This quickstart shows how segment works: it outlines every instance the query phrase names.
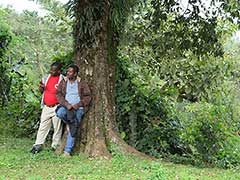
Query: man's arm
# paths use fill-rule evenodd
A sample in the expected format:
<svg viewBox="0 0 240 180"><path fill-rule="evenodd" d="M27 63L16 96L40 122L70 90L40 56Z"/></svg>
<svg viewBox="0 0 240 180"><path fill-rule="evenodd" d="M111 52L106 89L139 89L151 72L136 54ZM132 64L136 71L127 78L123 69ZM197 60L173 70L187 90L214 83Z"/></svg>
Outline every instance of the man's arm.
<svg viewBox="0 0 240 180"><path fill-rule="evenodd" d="M67 85L64 83L66 83L64 79L62 79L58 85L56 92L56 96L59 103L60 104L64 106L69 110L71 110L73 108L71 104L68 103L68 101L66 101L64 93L65 89L64 91L64 85Z"/></svg>
<svg viewBox="0 0 240 180"><path fill-rule="evenodd" d="M43 93L45 88L45 86L43 82L42 81L41 79L40 84L38 88L41 93Z"/></svg>
<svg viewBox="0 0 240 180"><path fill-rule="evenodd" d="M87 83L85 82L80 82L80 98L81 98L79 103L78 103L73 106L75 108L73 109L78 109L80 107L86 107L90 104L91 98L91 92L89 87Z"/></svg>

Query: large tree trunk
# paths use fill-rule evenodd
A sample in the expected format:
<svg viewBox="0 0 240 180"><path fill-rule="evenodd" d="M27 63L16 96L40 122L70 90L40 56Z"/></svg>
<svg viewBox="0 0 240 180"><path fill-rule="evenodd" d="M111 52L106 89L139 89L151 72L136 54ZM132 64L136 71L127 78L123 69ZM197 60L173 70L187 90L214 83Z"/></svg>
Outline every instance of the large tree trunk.
<svg viewBox="0 0 240 180"><path fill-rule="evenodd" d="M113 34L109 24L110 20L110 11L111 5L109 1L104 2L104 10L105 14L100 19L102 27L95 35L94 45L88 46L81 46L82 41L78 39L78 34L80 34L81 26L78 20L75 28L75 63L80 67L80 76L83 80L87 81L91 88L92 94L92 101L88 113L86 113L79 130L79 136L76 141L75 151L80 151L94 157L99 156L112 157L109 148L111 143L117 144L123 152L127 152L141 155L142 156L146 156L139 152L127 144L120 138L115 118L114 90L115 78L115 61L112 57L109 61L109 49L114 48ZM76 10L83 13L83 9L91 6L91 3L95 3L97 2L79 0Z"/></svg>

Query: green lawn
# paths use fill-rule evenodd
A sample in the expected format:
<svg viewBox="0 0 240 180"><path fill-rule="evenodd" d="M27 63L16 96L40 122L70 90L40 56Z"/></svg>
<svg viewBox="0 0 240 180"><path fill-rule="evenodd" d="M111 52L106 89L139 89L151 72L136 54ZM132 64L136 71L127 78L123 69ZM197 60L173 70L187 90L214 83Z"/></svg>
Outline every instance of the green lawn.
<svg viewBox="0 0 240 180"><path fill-rule="evenodd" d="M108 160L101 158L94 159L81 155L77 155L70 157L57 156L48 147L38 154L34 155L28 152L31 148L33 141L28 139L6 138L0 137L0 179L10 179L8 180L17 179L40 180L44 179L49 180L74 180L72 179L87 180L146 180L163 179L172 180L176 179L181 180L213 180L217 179L222 180L240 180L240 168L226 170L214 168L201 168L183 165L178 165L161 161L152 162L141 160L135 157L125 157L117 154L112 160Z"/></svg>

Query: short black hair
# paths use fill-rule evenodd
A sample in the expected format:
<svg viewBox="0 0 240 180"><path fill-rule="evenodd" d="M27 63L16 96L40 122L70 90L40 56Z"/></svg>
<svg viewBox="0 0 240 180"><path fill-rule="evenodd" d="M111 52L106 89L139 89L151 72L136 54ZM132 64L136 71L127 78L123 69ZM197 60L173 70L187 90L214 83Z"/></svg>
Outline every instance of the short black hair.
<svg viewBox="0 0 240 180"><path fill-rule="evenodd" d="M70 65L69 68L73 68L74 72L77 73L79 72L79 67L76 65Z"/></svg>
<svg viewBox="0 0 240 180"><path fill-rule="evenodd" d="M55 66L60 70L62 66L62 63L57 61L53 63L52 62L51 67L54 66Z"/></svg>

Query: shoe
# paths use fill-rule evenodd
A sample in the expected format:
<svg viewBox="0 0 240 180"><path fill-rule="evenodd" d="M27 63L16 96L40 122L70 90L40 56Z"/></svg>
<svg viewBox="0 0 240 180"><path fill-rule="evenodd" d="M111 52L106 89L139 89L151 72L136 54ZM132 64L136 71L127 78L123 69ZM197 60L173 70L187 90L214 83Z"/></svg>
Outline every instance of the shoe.
<svg viewBox="0 0 240 180"><path fill-rule="evenodd" d="M58 147L60 145L52 145L51 148L52 151L55 151Z"/></svg>
<svg viewBox="0 0 240 180"><path fill-rule="evenodd" d="M70 153L64 151L63 156L66 157L70 157L71 156Z"/></svg>
<svg viewBox="0 0 240 180"><path fill-rule="evenodd" d="M31 150L30 153L36 154L40 152L41 150L41 146L39 145L34 145Z"/></svg>

